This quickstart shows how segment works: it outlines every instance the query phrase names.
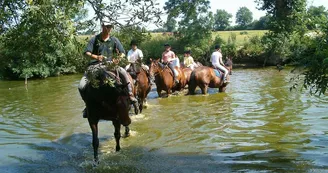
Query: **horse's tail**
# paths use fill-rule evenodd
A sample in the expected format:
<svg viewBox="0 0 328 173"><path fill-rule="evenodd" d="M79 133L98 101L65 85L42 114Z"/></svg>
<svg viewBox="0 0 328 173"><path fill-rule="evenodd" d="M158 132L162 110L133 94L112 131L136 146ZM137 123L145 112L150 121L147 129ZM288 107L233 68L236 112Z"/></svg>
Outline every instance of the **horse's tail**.
<svg viewBox="0 0 328 173"><path fill-rule="evenodd" d="M192 71L191 75L190 76L188 87L188 94L194 94L195 92L195 90L197 86L196 84L197 84L196 78L195 71Z"/></svg>

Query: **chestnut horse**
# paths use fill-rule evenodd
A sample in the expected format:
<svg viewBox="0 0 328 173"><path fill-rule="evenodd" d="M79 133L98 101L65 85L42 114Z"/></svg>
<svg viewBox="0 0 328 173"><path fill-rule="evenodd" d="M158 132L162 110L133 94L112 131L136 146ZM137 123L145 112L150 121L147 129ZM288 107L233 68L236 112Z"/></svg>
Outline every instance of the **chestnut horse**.
<svg viewBox="0 0 328 173"><path fill-rule="evenodd" d="M223 83L222 77L220 77L216 76L216 75L213 68L204 66L194 69L191 74L189 83L188 88L189 91L188 94L195 94L195 90L197 86L201 88L202 94L206 94L207 92L208 87L213 88L219 88L219 92L224 92L228 83ZM229 74L227 77L229 81ZM221 75L222 76L223 76L222 72Z"/></svg>
<svg viewBox="0 0 328 173"><path fill-rule="evenodd" d="M121 85L115 84L115 86L110 86L106 81L110 75L109 76L109 72L105 72L97 77L100 82L98 87L94 87L90 84L87 85L85 93L86 99L85 98L86 103L88 119L89 124L92 131L92 143L94 151L94 161L98 164L98 149L99 145L98 130L98 124L99 120L107 120L111 121L115 129L114 135L116 142L116 151L120 150L120 142L121 135L120 130L122 125L126 127L125 131L125 135L129 137L129 130L128 125L132 124L129 116L130 102L127 85Z"/></svg>
<svg viewBox="0 0 328 173"><path fill-rule="evenodd" d="M182 64L181 66L183 67L182 70L184 74L186 80L186 84L189 84L190 76L193 70L190 68L186 67ZM195 63L194 68L195 70L195 68L203 66L200 62L196 62L198 63Z"/></svg>
<svg viewBox="0 0 328 173"><path fill-rule="evenodd" d="M151 60L150 70L150 74L151 76L155 76L155 80L158 96L160 97L162 96L161 93L162 90L166 91L168 97L171 94L171 89L172 91L172 92L179 91L180 91L185 87L186 83L185 77L183 73L180 69L181 68L175 67L179 74L177 78L179 80L179 84L175 85L174 84L173 75L174 75L170 68L166 66L162 67L159 63L159 59L157 60Z"/></svg>

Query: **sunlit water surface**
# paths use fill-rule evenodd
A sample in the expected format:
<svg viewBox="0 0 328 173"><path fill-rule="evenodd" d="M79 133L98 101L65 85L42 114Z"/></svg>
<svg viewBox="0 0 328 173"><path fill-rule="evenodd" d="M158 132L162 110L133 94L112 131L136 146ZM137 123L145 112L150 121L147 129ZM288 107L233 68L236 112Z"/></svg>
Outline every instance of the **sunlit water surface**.
<svg viewBox="0 0 328 173"><path fill-rule="evenodd" d="M291 76L287 70L279 72L271 67L263 69L239 69L234 71L226 93L217 93L217 89L211 89L208 95L183 96L183 94L166 98L158 98L154 89L148 96L148 108L141 114L136 116L131 112L133 122L130 127L132 131L130 137L121 139L122 151L115 153L115 142L111 122L100 122L99 128L100 144L100 164L96 167L92 166L93 157L91 132L87 120L82 118L81 113L84 105L77 91L77 86L81 75L66 76L30 81L26 88L23 81L0 81L0 172L57 172L171 172L322 172L328 172L328 127L328 100L327 96L316 97L310 96L307 92L289 91L290 84L289 80Z"/></svg>

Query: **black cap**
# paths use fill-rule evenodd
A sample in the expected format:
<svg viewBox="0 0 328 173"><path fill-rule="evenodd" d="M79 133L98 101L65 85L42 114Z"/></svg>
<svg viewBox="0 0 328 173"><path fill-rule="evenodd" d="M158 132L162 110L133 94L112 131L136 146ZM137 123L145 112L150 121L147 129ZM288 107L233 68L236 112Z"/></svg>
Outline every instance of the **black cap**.
<svg viewBox="0 0 328 173"><path fill-rule="evenodd" d="M191 54L191 51L189 50L185 50L184 53L187 54Z"/></svg>
<svg viewBox="0 0 328 173"><path fill-rule="evenodd" d="M165 48L166 46L170 47L170 44L166 43L164 44Z"/></svg>
<svg viewBox="0 0 328 173"><path fill-rule="evenodd" d="M136 40L131 40L130 46L135 45L137 46L138 44Z"/></svg>
<svg viewBox="0 0 328 173"><path fill-rule="evenodd" d="M216 46L215 44L215 49L220 49L220 45L218 43Z"/></svg>

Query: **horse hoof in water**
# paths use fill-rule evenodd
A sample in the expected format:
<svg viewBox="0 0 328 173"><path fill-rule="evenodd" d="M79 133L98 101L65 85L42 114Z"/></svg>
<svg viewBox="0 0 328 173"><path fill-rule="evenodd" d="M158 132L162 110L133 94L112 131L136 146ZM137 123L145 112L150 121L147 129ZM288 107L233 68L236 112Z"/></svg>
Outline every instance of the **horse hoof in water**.
<svg viewBox="0 0 328 173"><path fill-rule="evenodd" d="M92 163L93 167L97 167L99 164L99 160L94 160L93 165Z"/></svg>
<svg viewBox="0 0 328 173"><path fill-rule="evenodd" d="M135 103L133 104L135 115L138 115L139 113L138 103Z"/></svg>

